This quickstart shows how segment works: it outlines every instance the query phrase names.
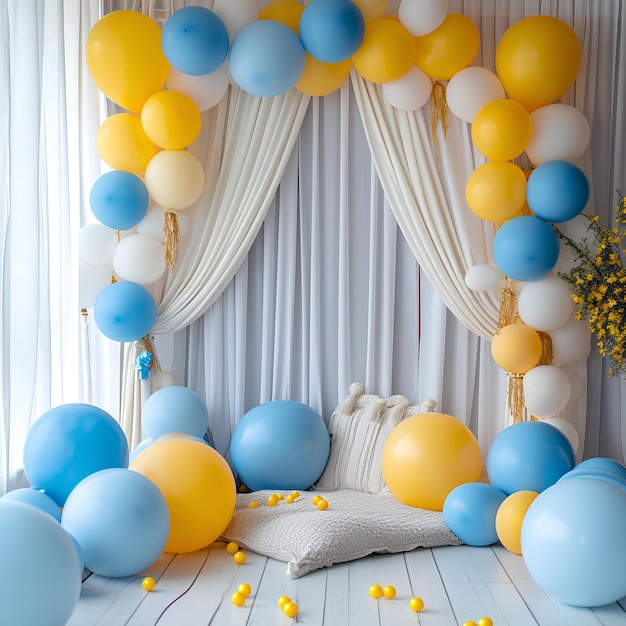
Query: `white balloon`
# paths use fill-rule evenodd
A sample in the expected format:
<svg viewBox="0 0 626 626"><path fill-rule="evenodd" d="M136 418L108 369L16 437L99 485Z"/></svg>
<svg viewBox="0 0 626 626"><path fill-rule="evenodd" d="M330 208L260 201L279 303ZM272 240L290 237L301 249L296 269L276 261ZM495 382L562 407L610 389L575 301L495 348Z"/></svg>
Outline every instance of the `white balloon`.
<svg viewBox="0 0 626 626"><path fill-rule="evenodd" d="M449 109L458 117L467 122L472 123L477 112L486 105L495 100L503 99L506 95L499 78L492 72L484 68L472 66L462 69L451 78L446 88L446 98Z"/></svg>
<svg viewBox="0 0 626 626"><path fill-rule="evenodd" d="M102 265L111 264L113 256L118 243L118 236L116 232L110 228L103 225L94 223L82 227L79 232L79 261L92 265Z"/></svg>
<svg viewBox="0 0 626 626"><path fill-rule="evenodd" d="M390 105L397 109L405 111L414 111L419 109L427 103L432 91L432 81L419 67L413 66L406 75L396 81L383 84L383 96Z"/></svg>
<svg viewBox="0 0 626 626"><path fill-rule="evenodd" d="M591 352L591 334L587 322L583 320L578 320L572 317L559 327L553 330L548 332L552 341L552 349L553 357L552 364L558 367L567 363L572 363L586 360Z"/></svg>
<svg viewBox="0 0 626 626"><path fill-rule="evenodd" d="M531 162L536 165L549 161L557 160L561 161L574 162L583 154L588 145L590 138L590 126L584 114L573 106L557 103L538 108L530 114L532 122L533 131L531 140L526 149L526 153Z"/></svg>
<svg viewBox="0 0 626 626"><path fill-rule="evenodd" d="M151 236L155 239L163 243L165 239L164 230L164 208L155 205L154 207L150 208L143 219L136 225L137 233Z"/></svg>
<svg viewBox="0 0 626 626"><path fill-rule="evenodd" d="M78 288L79 307L87 309L93 307L97 297L104 288L111 284L113 273L112 265L91 265L79 260L78 275Z"/></svg>
<svg viewBox="0 0 626 626"><path fill-rule="evenodd" d="M401 0L398 9L398 19L413 36L423 36L433 31L442 24L448 12L448 0Z"/></svg>
<svg viewBox="0 0 626 626"><path fill-rule="evenodd" d="M163 244L149 235L136 234L123 239L119 244L113 259L115 272L124 280L142 285L151 284L160 278L166 270L166 265Z"/></svg>
<svg viewBox="0 0 626 626"><path fill-rule="evenodd" d="M503 276L500 270L497 268L487 264L480 264L474 266L469 269L465 276L465 282L468 287L474 291L487 291L490 289L494 288L503 280Z"/></svg>
<svg viewBox="0 0 626 626"><path fill-rule="evenodd" d="M230 41L232 43L237 34L246 26L251 23L257 21L258 17L258 9L255 0L214 0L213 12L221 18L227 29Z"/></svg>
<svg viewBox="0 0 626 626"><path fill-rule="evenodd" d="M579 376L574 372L572 368L572 364L565 364L562 368L568 377L570 381L571 393L570 401L572 402L578 400L583 394L585 390L585 386L583 382Z"/></svg>
<svg viewBox="0 0 626 626"><path fill-rule="evenodd" d="M570 401L571 393L570 381L566 374L557 367L549 365L541 365L530 369L523 377L523 388L525 404L530 414L539 418L554 417L564 409Z"/></svg>
<svg viewBox="0 0 626 626"><path fill-rule="evenodd" d="M527 282L521 290L518 297L518 312L522 321L533 329L540 331L551 331L562 325L572 316L575 305L572 299L570 288L566 282L551 273L540 279Z"/></svg>
<svg viewBox="0 0 626 626"><path fill-rule="evenodd" d="M554 417L548 417L541 420L542 421L553 426L562 432L570 442L575 454L577 454L580 443L579 436L577 431L573 424L564 418Z"/></svg>
<svg viewBox="0 0 626 626"><path fill-rule="evenodd" d="M168 88L184 94L191 98L195 103L200 111L205 111L215 106L223 99L227 92L230 79L230 74L227 61L225 61L219 68L208 74L196 76L185 74L172 67L170 69L167 81Z"/></svg>

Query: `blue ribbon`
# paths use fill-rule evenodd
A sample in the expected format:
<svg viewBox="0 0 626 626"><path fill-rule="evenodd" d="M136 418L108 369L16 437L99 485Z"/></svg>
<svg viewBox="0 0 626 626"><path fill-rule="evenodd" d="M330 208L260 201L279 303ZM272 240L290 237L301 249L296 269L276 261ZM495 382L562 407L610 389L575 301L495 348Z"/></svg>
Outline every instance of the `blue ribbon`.
<svg viewBox="0 0 626 626"><path fill-rule="evenodd" d="M149 373L151 362L152 364L153 356L149 351L143 351L137 356L135 364L135 369L137 370L138 378L141 380L147 380L149 377Z"/></svg>

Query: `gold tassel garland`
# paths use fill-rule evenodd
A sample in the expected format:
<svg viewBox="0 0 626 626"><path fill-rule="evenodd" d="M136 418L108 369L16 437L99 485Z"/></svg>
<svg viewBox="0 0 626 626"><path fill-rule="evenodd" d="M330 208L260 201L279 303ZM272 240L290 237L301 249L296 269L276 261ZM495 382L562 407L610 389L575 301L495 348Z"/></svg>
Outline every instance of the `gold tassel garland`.
<svg viewBox="0 0 626 626"><path fill-rule="evenodd" d="M553 351L552 338L547 332L537 331L542 343L542 353L538 365L551 365L553 360Z"/></svg>
<svg viewBox="0 0 626 626"><path fill-rule="evenodd" d="M523 378L523 374L508 373L508 388L507 392L509 412L513 419L513 423L516 424L523 420L524 408Z"/></svg>
<svg viewBox="0 0 626 626"><path fill-rule="evenodd" d="M447 131L447 117L448 107L446 98L445 87L441 82L434 80L431 95L430 121L432 138L436 149L438 150L439 146L437 135L437 125L441 123L443 139L445 139Z"/></svg>
<svg viewBox="0 0 626 626"><path fill-rule="evenodd" d="M166 265L171 273L174 269L177 261L179 249L180 233L179 223L176 212L172 210L165 210L164 215L164 223L163 230L165 238L164 240Z"/></svg>
<svg viewBox="0 0 626 626"><path fill-rule="evenodd" d="M506 326L515 322L517 315L517 296L511 287L508 285L503 288L501 295L501 300L497 330L499 330Z"/></svg>

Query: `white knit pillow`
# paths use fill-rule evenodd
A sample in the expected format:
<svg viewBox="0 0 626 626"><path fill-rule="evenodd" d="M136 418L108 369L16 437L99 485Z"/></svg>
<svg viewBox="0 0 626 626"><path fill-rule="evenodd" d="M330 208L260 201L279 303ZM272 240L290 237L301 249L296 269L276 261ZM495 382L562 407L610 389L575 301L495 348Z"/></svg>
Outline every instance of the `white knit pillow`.
<svg viewBox="0 0 626 626"><path fill-rule="evenodd" d="M378 493L387 489L382 473L382 452L386 439L395 426L407 417L434 409L436 403L431 399L420 405L410 405L409 400L402 395L395 395L388 398L382 398L378 395L364 394L364 386L360 383L353 383L350 387L350 393L332 414L329 424L331 443L329 459L322 475L316 484L315 489L325 491L348 489L371 493Z"/></svg>

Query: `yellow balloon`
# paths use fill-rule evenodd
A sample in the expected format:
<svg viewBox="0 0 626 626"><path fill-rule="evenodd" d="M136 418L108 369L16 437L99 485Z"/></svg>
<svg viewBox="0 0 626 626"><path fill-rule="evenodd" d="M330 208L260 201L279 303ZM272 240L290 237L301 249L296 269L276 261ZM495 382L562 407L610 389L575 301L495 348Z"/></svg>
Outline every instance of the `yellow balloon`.
<svg viewBox="0 0 626 626"><path fill-rule="evenodd" d="M170 532L164 549L168 552L183 553L192 552L207 546L217 539L225 530L233 516L236 500L236 486L231 469L223 457L209 445L190 439L171 439L154 443L137 456L129 468L145 476L157 485L166 500L170 515Z"/></svg>
<svg viewBox="0 0 626 626"><path fill-rule="evenodd" d="M140 117L130 113L119 113L108 117L99 128L96 137L96 148L103 161L114 169L142 175L149 161L157 153L158 148L148 137L143 129Z"/></svg>
<svg viewBox="0 0 626 626"><path fill-rule="evenodd" d="M271 20L280 22L286 25L299 35L299 22L305 7L296 0L273 0L260 10L259 9L258 20Z"/></svg>
<svg viewBox="0 0 626 626"><path fill-rule="evenodd" d="M398 20L391 18L382 18L365 23L365 29L364 38L359 48L352 57L353 64L357 72L365 79L374 83L388 83L398 80L407 74L415 62L415 39L406 28Z"/></svg>
<svg viewBox="0 0 626 626"><path fill-rule="evenodd" d="M151 159L146 168L144 180L147 190L156 204L166 209L184 209L194 203L200 196L204 188L205 177L203 168L199 161L191 152L184 150L162 150Z"/></svg>
<svg viewBox="0 0 626 626"><path fill-rule="evenodd" d="M439 27L426 35L415 38L416 46L416 65L426 73L431 79L448 80L459 71L469 66L475 57L480 47L480 35L477 27L471 19L464 15L455 13L449 13Z"/></svg>
<svg viewBox="0 0 626 626"><path fill-rule="evenodd" d="M466 199L469 207L480 218L489 221L504 221L519 213L525 204L527 180L523 170L515 164L508 162L488 162L475 169L468 179L466 186Z"/></svg>
<svg viewBox="0 0 626 626"><path fill-rule="evenodd" d="M305 66L302 74L295 86L298 90L305 94L312 96L322 96L327 95L339 89L348 77L351 65L351 60L349 59L335 63L324 63L305 53L306 57Z"/></svg>
<svg viewBox="0 0 626 626"><path fill-rule="evenodd" d="M386 13L388 2L387 0L352 0L359 8L366 22L383 17Z"/></svg>
<svg viewBox="0 0 626 626"><path fill-rule="evenodd" d="M401 422L390 433L383 448L382 461L383 476L392 494L402 503L419 508L441 511L446 498L453 489L463 483L478 481L482 468L482 457L478 442L468 427L452 416L441 413L425 413L412 416Z"/></svg>
<svg viewBox="0 0 626 626"><path fill-rule="evenodd" d="M579 70L582 56L581 46L575 33L569 25L557 18L545 15L539 15L522 19L508 29L497 44L495 56L496 72L510 98L519 102L530 112L538 108L554 102L564 94L575 80Z"/></svg>
<svg viewBox="0 0 626 626"><path fill-rule="evenodd" d="M491 351L493 359L499 367L507 372L518 374L524 374L529 370L537 365L542 355L542 342L538 333L532 328L522 323L512 323L497 331L492 340Z"/></svg>
<svg viewBox="0 0 626 626"><path fill-rule="evenodd" d="M509 495L502 503L498 509L495 520L496 532L499 540L505 548L514 553L520 555L522 554L521 543L521 532L523 520L529 507L539 494L537 492L528 490L522 490Z"/></svg>
<svg viewBox="0 0 626 626"><path fill-rule="evenodd" d="M197 105L190 97L182 93L171 90L163 90L154 94L147 99L141 111L141 123L146 134L154 143L162 148L172 150L180 150L190 145L197 137L201 128L201 115Z"/></svg>
<svg viewBox="0 0 626 626"><path fill-rule="evenodd" d="M154 93L162 89L166 82L169 70L169 64L162 50L161 43L161 31L156 22L140 12L128 10L110 12L99 20L90 31L86 44L86 59L88 70L96 85L111 100L130 111L139 114L146 100Z"/></svg>
<svg viewBox="0 0 626 626"><path fill-rule="evenodd" d="M499 99L491 102L480 109L474 118L471 129L472 140L477 149L486 157L495 161L508 161L522 154L530 142L532 135L532 120L527 110L516 101L507 99Z"/></svg>

